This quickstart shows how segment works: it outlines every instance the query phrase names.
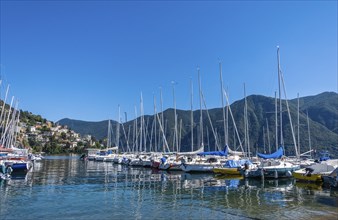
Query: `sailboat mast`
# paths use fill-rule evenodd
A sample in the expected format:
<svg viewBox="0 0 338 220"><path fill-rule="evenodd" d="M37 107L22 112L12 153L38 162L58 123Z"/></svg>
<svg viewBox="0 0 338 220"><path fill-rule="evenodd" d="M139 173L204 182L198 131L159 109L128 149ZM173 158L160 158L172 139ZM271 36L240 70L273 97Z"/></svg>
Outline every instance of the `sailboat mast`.
<svg viewBox="0 0 338 220"><path fill-rule="evenodd" d="M143 136L143 114L142 116L143 112L143 108L142 110L143 106L142 93L141 91L140 102L140 137L139 148L139 152L142 152Z"/></svg>
<svg viewBox="0 0 338 220"><path fill-rule="evenodd" d="M277 92L275 92L275 140L276 152L278 149L278 110L277 105L278 107L277 102Z"/></svg>
<svg viewBox="0 0 338 220"><path fill-rule="evenodd" d="M245 142L247 146L248 157L250 157L250 151L249 134L249 130L248 132L249 128L248 122L247 107L246 91L246 87L244 82L244 88L245 104L245 109L244 107L245 111L244 113L245 117L244 115L245 124L244 122L245 128Z"/></svg>
<svg viewBox="0 0 338 220"><path fill-rule="evenodd" d="M146 122L145 119L144 115L143 114L144 128L143 132L144 136L144 139L143 137L144 143L144 152L148 151L147 150L147 144L146 146L147 142L147 138L149 135L148 136L149 128L149 119L148 117Z"/></svg>
<svg viewBox="0 0 338 220"><path fill-rule="evenodd" d="M143 95L141 92L141 97L142 103L141 101L142 115L143 132L142 130L143 134L143 151L146 152L146 134L147 136L146 132L146 128L148 128L147 124L145 123L144 114L144 108L143 99Z"/></svg>
<svg viewBox="0 0 338 220"><path fill-rule="evenodd" d="M280 67L280 62L279 45L277 48L277 53L278 69L278 78L279 94L279 109L280 125L280 145L282 146L284 145L283 142L282 124L282 107L281 90L281 77L280 70L281 72Z"/></svg>
<svg viewBox="0 0 338 220"><path fill-rule="evenodd" d="M119 146L120 131L120 105L118 105L118 113L117 128L116 138L117 142L117 146Z"/></svg>
<svg viewBox="0 0 338 220"><path fill-rule="evenodd" d="M130 143L130 137L131 129L131 125L129 125L128 128L127 141L127 143ZM130 149L130 151L134 152L135 151Z"/></svg>
<svg viewBox="0 0 338 220"><path fill-rule="evenodd" d="M201 142L201 146L204 146L203 135L203 123L202 108L202 95L201 84L200 73L200 69L198 66L197 71L198 69L198 75L199 87L200 103L200 128Z"/></svg>
<svg viewBox="0 0 338 220"><path fill-rule="evenodd" d="M310 129L309 122L308 111L307 113L307 119L308 133L308 139L309 143L310 155L312 150L310 135Z"/></svg>
<svg viewBox="0 0 338 220"><path fill-rule="evenodd" d="M300 109L299 100L299 93L297 93L297 138L298 152L300 155L300 126L299 113Z"/></svg>
<svg viewBox="0 0 338 220"><path fill-rule="evenodd" d="M108 123L107 136L107 147L108 149L111 145L110 141L111 137L111 133L110 130L111 128L110 119L108 119Z"/></svg>
<svg viewBox="0 0 338 220"><path fill-rule="evenodd" d="M266 118L267 133L268 144L269 150L269 154L271 154L271 150L270 139L269 130L268 119Z"/></svg>
<svg viewBox="0 0 338 220"><path fill-rule="evenodd" d="M9 125L9 120L11 115L12 109L14 98L14 96L12 96L11 102L9 108L7 118L4 122L5 122L4 127L5 129L4 134L5 134L7 129ZM6 117L6 111L4 117L5 119Z"/></svg>
<svg viewBox="0 0 338 220"><path fill-rule="evenodd" d="M14 122L14 133L12 141L13 145L16 145L18 133L20 132L15 129L19 126L20 116L21 111L19 110L18 105L19 103L17 102L16 110L18 113L17 112L17 117L15 121L14 119L15 124Z"/></svg>
<svg viewBox="0 0 338 220"><path fill-rule="evenodd" d="M224 134L224 143L225 145L228 144L227 141L227 133L226 128L225 111L224 100L223 91L224 87L223 83L222 70L222 65L220 61L219 63L220 72L220 76L221 92L221 101L223 114L223 118Z"/></svg>
<svg viewBox="0 0 338 220"><path fill-rule="evenodd" d="M247 125L246 114L246 103L245 88L245 83L244 85L244 113L243 117L244 121L244 146L247 147L248 147L247 140L247 133L246 128L247 130L247 126L246 123ZM249 154L248 150L247 151Z"/></svg>
<svg viewBox="0 0 338 220"><path fill-rule="evenodd" d="M164 119L163 104L163 100L162 91L162 87L160 87L160 94L161 110L161 125L163 128L164 124ZM164 126L162 138L163 149L163 152L165 152L165 144L164 146L165 141L165 137L166 131Z"/></svg>
<svg viewBox="0 0 338 220"><path fill-rule="evenodd" d="M155 144L154 150L157 151L158 151L157 148L158 148L157 141L157 124L156 120L157 122L156 118L157 112L155 107L156 103L156 99L154 94L153 96L154 112L154 119L153 119L155 124L154 125L154 142L155 140L154 144Z"/></svg>
<svg viewBox="0 0 338 220"><path fill-rule="evenodd" d="M209 132L208 126L206 126L206 131L207 139L208 151L210 151L210 145Z"/></svg>
<svg viewBox="0 0 338 220"><path fill-rule="evenodd" d="M178 151L176 152L180 152L181 150L181 143L182 137L181 139L182 135L182 130L183 122L181 117L180 122L179 134L179 138Z"/></svg>
<svg viewBox="0 0 338 220"><path fill-rule="evenodd" d="M160 131L162 132L163 144L163 152L165 152L165 148L166 146L169 153L170 151L166 138L165 137L165 135L164 130L160 119L158 115L159 114L156 114L159 125ZM156 106L155 107L156 109Z"/></svg>
<svg viewBox="0 0 338 220"><path fill-rule="evenodd" d="M135 117L134 132L135 136L133 137L135 137L134 142L135 147L134 151L136 148L136 151L139 151L138 142L138 121L137 117L138 117L137 113L137 109L136 105L134 106L135 112Z"/></svg>
<svg viewBox="0 0 338 220"><path fill-rule="evenodd" d="M194 124L193 117L193 83L191 78L191 152L193 152L193 141L194 143L193 138L194 138L193 133L193 128Z"/></svg>
<svg viewBox="0 0 338 220"><path fill-rule="evenodd" d="M226 135L226 142L224 143L228 144L229 142L229 119L228 121L229 117L228 118L229 114L229 103L227 99L226 100L226 125L225 129ZM228 88L227 89L228 91Z"/></svg>
<svg viewBox="0 0 338 220"><path fill-rule="evenodd" d="M266 155L266 149L265 136L265 128L263 125L263 144L264 152Z"/></svg>
<svg viewBox="0 0 338 220"><path fill-rule="evenodd" d="M174 122L175 120L174 131L175 142L176 148L176 152L178 152L178 136L177 121L176 105L175 92L175 84L176 84L173 80L172 82L173 93L173 97L174 113Z"/></svg>

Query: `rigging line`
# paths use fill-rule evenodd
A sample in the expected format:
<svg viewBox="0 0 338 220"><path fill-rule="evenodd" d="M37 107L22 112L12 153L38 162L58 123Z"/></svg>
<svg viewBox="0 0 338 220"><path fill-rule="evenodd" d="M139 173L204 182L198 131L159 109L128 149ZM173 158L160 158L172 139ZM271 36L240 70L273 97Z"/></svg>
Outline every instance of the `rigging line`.
<svg viewBox="0 0 338 220"><path fill-rule="evenodd" d="M230 105L228 105L229 107L229 112L232 119L235 130L239 144L240 144L240 147L243 153L244 153L244 151L241 139L240 138L238 131L233 115ZM229 103L229 101L226 91L223 89L224 96L226 97L227 103Z"/></svg>
<svg viewBox="0 0 338 220"><path fill-rule="evenodd" d="M205 99L202 91L201 94L204 106L206 109L206 111L209 121L213 134L218 151L219 150L220 150L219 142L217 136L213 127L210 115L208 109L206 105Z"/></svg>

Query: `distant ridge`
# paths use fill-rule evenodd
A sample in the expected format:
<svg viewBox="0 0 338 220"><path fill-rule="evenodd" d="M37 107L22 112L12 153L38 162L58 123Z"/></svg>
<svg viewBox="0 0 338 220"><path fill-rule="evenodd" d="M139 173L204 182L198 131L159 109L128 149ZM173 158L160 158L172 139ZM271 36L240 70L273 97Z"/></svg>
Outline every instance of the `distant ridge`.
<svg viewBox="0 0 338 220"><path fill-rule="evenodd" d="M57 123L61 125L65 125L69 128L73 130L82 135L91 135L95 137L96 139L101 140L107 137L108 124L108 120L105 120L97 122L91 122L66 118L59 120ZM117 122L113 121L112 121L114 126Z"/></svg>
<svg viewBox="0 0 338 220"><path fill-rule="evenodd" d="M309 148L307 122L307 112L309 118L312 148L318 151L323 150L329 150L334 157L338 157L338 94L334 92L326 92L316 95L299 98L300 108L300 138L301 152L306 152ZM247 96L249 125L250 147L252 152L263 152L264 148L264 144L263 125L266 131L266 121L268 119L271 150L275 150L275 98L267 97L260 95ZM57 122L62 125L66 125L75 131L83 135L88 134L95 136L98 139L104 139L107 135L107 130L108 120L97 122L90 122L68 119L63 119ZM181 151L187 151L191 149L190 111L181 110L177 110L178 122L182 120L181 139ZM283 132L285 147L287 155L294 155L294 148L289 119L287 114L285 101L283 99ZM210 117L218 138L220 145L224 146L224 132L223 123L220 123L223 117L222 108L208 109ZM244 122L243 118L244 104L244 98L233 103L231 107L238 130L242 141L244 140ZM206 110L203 110L204 138L204 143L207 149L214 150L216 144L207 114ZM173 109L168 109L163 112L164 116L166 132L166 138L170 147L174 146L173 141L174 116ZM297 99L291 99L289 104L294 130L297 133ZM194 148L197 149L198 142L199 120L199 109L194 112ZM234 127L230 118L229 120L229 145L233 148L238 147L238 141L234 139ZM153 116L145 116L146 127L147 141L149 142L152 132ZM120 128L120 146L126 146L126 138ZM123 125L126 129L130 127L133 132L134 121L129 121ZM267 134L265 134L265 150L268 151ZM132 134L129 134L129 143L132 143ZM206 130L209 132L209 146L208 144ZM117 126L117 121L113 121L113 128ZM138 125L141 119L138 118Z"/></svg>
<svg viewBox="0 0 338 220"><path fill-rule="evenodd" d="M338 118L337 114L338 106L338 97L337 93L333 92L325 92L314 96L310 96L300 99L300 111L304 112L304 113L308 112L309 116L312 120L317 122L323 125L333 132L338 133ZM297 105L297 99L293 99L292 102Z"/></svg>

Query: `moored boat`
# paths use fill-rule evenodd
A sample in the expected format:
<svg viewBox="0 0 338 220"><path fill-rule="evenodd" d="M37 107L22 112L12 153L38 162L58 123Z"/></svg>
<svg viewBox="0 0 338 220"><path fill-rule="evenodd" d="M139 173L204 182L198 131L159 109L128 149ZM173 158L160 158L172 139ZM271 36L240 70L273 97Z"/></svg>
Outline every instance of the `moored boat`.
<svg viewBox="0 0 338 220"><path fill-rule="evenodd" d="M326 163L318 163L307 167L293 172L293 176L296 180L297 181L302 181L317 182L321 182L323 181L323 177L326 176L330 175L335 169L335 167Z"/></svg>
<svg viewBox="0 0 338 220"><path fill-rule="evenodd" d="M8 160L4 162L4 163L6 167L10 166L12 170L13 173L17 173L28 172L31 168L32 166L30 161L20 161L12 160Z"/></svg>
<svg viewBox="0 0 338 220"><path fill-rule="evenodd" d="M224 165L225 166L213 169L213 172L217 174L230 175L241 175L242 172L240 171L243 169L253 169L254 167L254 165L248 160L244 160L227 160Z"/></svg>
<svg viewBox="0 0 338 220"><path fill-rule="evenodd" d="M190 162L188 162L182 161L181 168L183 171L188 172L213 172L213 169L222 167L222 163L220 162L219 158L213 157L209 157L211 158L203 159L197 159Z"/></svg>
<svg viewBox="0 0 338 220"><path fill-rule="evenodd" d="M165 156L161 158L161 164L159 165L159 169L161 170L165 170L178 171L182 170L180 166L181 166L181 159L184 157L179 157L178 155L176 156L172 155L170 156Z"/></svg>
<svg viewBox="0 0 338 220"><path fill-rule="evenodd" d="M322 182L322 174L318 173L312 173L310 169L309 171L310 168L304 168L293 172L292 175L296 180L297 181L301 181L318 182Z"/></svg>
<svg viewBox="0 0 338 220"><path fill-rule="evenodd" d="M256 169L250 170L245 170L243 173L245 177L254 178L260 177L265 178L276 178L274 179L281 178L288 178L292 177L292 172L296 171L296 170L300 169L300 166L298 165L293 164L289 162L281 160L266 160L268 161L263 161Z"/></svg>

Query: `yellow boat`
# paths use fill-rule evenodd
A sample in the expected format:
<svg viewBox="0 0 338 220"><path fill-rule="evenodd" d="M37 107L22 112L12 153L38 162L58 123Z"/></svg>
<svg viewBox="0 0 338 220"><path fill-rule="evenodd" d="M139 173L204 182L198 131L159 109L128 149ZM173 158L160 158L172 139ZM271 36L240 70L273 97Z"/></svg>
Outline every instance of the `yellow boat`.
<svg viewBox="0 0 338 220"><path fill-rule="evenodd" d="M320 163L322 164L315 164L310 166L306 168L301 169L293 172L293 176L296 180L297 181L319 182L321 182L323 181L322 176L328 175L335 169L333 166Z"/></svg>
<svg viewBox="0 0 338 220"><path fill-rule="evenodd" d="M296 181L300 181L317 182L322 182L322 174L314 174L308 173L305 169L301 169L301 170L294 171L292 174Z"/></svg>
<svg viewBox="0 0 338 220"><path fill-rule="evenodd" d="M217 174L230 175L241 175L240 170L239 168L231 168L222 167L218 168L214 168L213 171L213 172Z"/></svg>

